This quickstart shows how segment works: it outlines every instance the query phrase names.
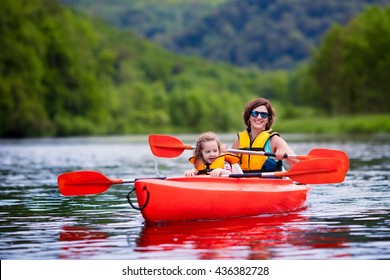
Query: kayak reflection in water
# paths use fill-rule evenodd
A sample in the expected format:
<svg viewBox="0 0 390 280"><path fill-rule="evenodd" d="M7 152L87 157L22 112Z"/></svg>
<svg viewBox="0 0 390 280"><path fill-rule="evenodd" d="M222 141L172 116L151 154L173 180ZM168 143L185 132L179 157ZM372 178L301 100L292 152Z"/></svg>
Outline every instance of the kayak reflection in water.
<svg viewBox="0 0 390 280"><path fill-rule="evenodd" d="M60 259L77 259L90 258L96 255L98 255L110 249L106 242L109 237L109 234L98 229L87 226L73 225L62 225L59 235L59 240L63 246L61 252L59 256Z"/></svg>
<svg viewBox="0 0 390 280"><path fill-rule="evenodd" d="M153 252L172 251L171 256L180 257L180 254L186 255L190 251L193 257L199 259L268 259L283 258L283 254L288 250L297 256L302 255L310 258L310 254L318 250L323 251L323 255L329 258L346 258L348 250L342 254L334 248L348 248L349 228L342 226L333 229L320 224L311 226L310 231L305 230L302 226L309 223L309 218L296 212L286 214L272 215L264 215L208 221L161 223L145 224L137 238L135 233L128 233L133 238L128 238L129 245L135 246L134 251L145 254L149 253L154 257Z"/></svg>
<svg viewBox="0 0 390 280"><path fill-rule="evenodd" d="M243 116L244 124L248 127L243 131L238 133L238 137L233 144L231 148L249 151L259 151L269 153L274 153L276 157L247 154L240 154L240 165L244 173L250 172L269 171L281 171L283 168L282 159L286 159L289 164L292 165L299 161L296 159L286 157L287 154L291 155L295 154L283 138L280 137L279 133L271 130L276 118L275 111L271 104L267 99L261 98L256 98L245 105Z"/></svg>
<svg viewBox="0 0 390 280"><path fill-rule="evenodd" d="M215 177L233 173L233 164L238 166L239 158L237 155L228 153L223 153L222 145L219 139L215 133L211 132L207 132L202 134L201 134L196 143L194 151L194 155L188 160L194 165L194 169L189 170L185 171L185 176L208 175Z"/></svg>

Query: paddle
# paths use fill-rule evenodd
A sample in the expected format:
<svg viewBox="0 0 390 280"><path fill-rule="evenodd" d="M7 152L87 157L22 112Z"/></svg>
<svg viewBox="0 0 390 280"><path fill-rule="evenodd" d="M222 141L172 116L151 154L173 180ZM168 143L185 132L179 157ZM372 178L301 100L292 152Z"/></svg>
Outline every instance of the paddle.
<svg viewBox="0 0 390 280"><path fill-rule="evenodd" d="M261 177L265 178L274 177L288 177L293 180L299 183L304 184L320 184L339 183L344 181L345 177L344 167L342 163L339 159L323 158L325 159L310 159L296 163L287 171L267 172L261 172L238 174L230 174L229 177L239 178L244 177Z"/></svg>
<svg viewBox="0 0 390 280"><path fill-rule="evenodd" d="M306 184L319 184L338 183L343 181L345 177L345 174L342 163L337 159L310 159L310 160L299 162L292 166L288 171L272 172L247 173L243 174L231 174L227 177L237 178L254 177L288 177L299 183ZM65 196L87 195L103 193L113 184L120 184L133 183L138 180L143 179L159 179L163 180L168 177L141 178L135 179L111 179L96 171L85 170L83 171L76 171L60 174L58 177L58 184L60 192Z"/></svg>
<svg viewBox="0 0 390 280"><path fill-rule="evenodd" d="M182 143L182 141L177 138L172 136L156 134L151 134L153 135L149 135L149 144L152 152L155 156L160 157L171 158L179 156L186 150L190 150L196 147L188 145ZM299 160L317 159L324 158L334 158L339 159L342 163L344 167L344 171L347 172L349 169L349 160L348 156L345 152L338 150L327 149L321 148L317 148L312 150L306 155L285 155L284 158L295 158ZM226 149L227 152L235 153L240 154L249 154L265 156L271 156L275 157L274 153L255 151L232 149Z"/></svg>
<svg viewBox="0 0 390 280"><path fill-rule="evenodd" d="M60 192L65 196L87 195L96 194L102 193L109 189L110 186L114 184L119 184L134 183L137 179L112 179L108 178L103 174L96 171L86 170L76 171L64 173L58 176L58 184ZM156 177L156 179L164 179L167 177Z"/></svg>

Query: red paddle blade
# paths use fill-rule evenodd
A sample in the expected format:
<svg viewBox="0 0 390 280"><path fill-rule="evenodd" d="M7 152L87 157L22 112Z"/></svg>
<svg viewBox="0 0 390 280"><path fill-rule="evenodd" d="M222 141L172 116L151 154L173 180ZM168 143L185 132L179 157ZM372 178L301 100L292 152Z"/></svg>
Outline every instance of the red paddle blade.
<svg viewBox="0 0 390 280"><path fill-rule="evenodd" d="M119 183L123 180L120 179L112 180L108 178L104 175L98 172L94 171L84 170L86 171L77 171L60 174L58 177L58 184L60 192L65 196L88 195L101 193L106 191L112 184Z"/></svg>
<svg viewBox="0 0 390 280"><path fill-rule="evenodd" d="M335 158L340 160L343 165L344 172L347 172L349 169L349 160L348 155L343 151L339 150L325 149L321 148L317 148L312 150L311 150L308 155L309 157L316 158Z"/></svg>
<svg viewBox="0 0 390 280"><path fill-rule="evenodd" d="M289 177L295 181L305 184L320 184L339 183L345 181L345 176L344 167L342 163L339 159L329 158L322 159L311 159L303 161L293 165L287 172L275 172L282 174Z"/></svg>
<svg viewBox="0 0 390 280"><path fill-rule="evenodd" d="M185 150L189 150L193 149L191 146L183 144L180 140L172 136L165 135L151 134L153 135L149 135L149 145L152 152L154 156L160 157L171 158L180 156L183 152Z"/></svg>

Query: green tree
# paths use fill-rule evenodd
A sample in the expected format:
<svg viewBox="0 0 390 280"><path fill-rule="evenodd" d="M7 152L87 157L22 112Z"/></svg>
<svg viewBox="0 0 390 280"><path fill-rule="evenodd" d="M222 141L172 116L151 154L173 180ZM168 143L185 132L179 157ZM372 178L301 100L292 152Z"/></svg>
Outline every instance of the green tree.
<svg viewBox="0 0 390 280"><path fill-rule="evenodd" d="M334 26L327 34L319 49L314 54L309 68L308 89L311 93L306 96L308 102L331 113L340 113L345 114L365 112L390 112L390 98L388 93L390 89L390 82L388 75L390 68L390 53L386 50L390 49L390 7L385 9L374 6L367 9L344 28L338 25Z"/></svg>

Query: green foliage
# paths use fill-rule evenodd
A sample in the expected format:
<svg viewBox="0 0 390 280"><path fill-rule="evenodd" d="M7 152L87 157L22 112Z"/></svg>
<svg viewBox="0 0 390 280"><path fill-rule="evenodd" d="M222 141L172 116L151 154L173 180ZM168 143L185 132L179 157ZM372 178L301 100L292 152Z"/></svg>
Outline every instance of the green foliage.
<svg viewBox="0 0 390 280"><path fill-rule="evenodd" d="M310 133L341 133L339 134L368 133L372 134L381 133L390 133L390 114L374 114L372 115L361 115L330 117L319 117L313 116L309 121L303 118L295 119L283 119L283 121L278 121L275 125L275 130L285 133L297 133L297 128L299 128L299 132Z"/></svg>
<svg viewBox="0 0 390 280"><path fill-rule="evenodd" d="M119 0L115 1L95 0L62 0L63 3L67 3L92 15L98 15L115 25L124 28L130 28L140 35L156 42L177 53L198 55L210 60L219 61L224 61L241 66L256 66L262 69L292 69L302 61L306 61L312 48L318 46L324 34L333 23L346 24L351 18L359 13L369 4L390 5L390 0L355 0L351 1L329 0L314 1L310 0L280 0L276 1L262 0L171 0L167 1L149 0Z"/></svg>
<svg viewBox="0 0 390 280"><path fill-rule="evenodd" d="M26 2L22 0L4 0L0 11L2 21L0 43L0 137L58 136L100 134L142 133L158 130L186 130L194 132L209 129L220 131L232 130L239 122L242 106L253 94L254 90L261 89L262 85L256 80L260 75L260 71L253 69L238 69L225 64L214 64L190 57L178 57L167 51L135 36L131 32L117 30L98 20L92 20L63 7L53 0L36 0Z"/></svg>
<svg viewBox="0 0 390 280"><path fill-rule="evenodd" d="M333 113L354 112L361 106L370 113L374 107L388 110L389 101L386 94L389 89L386 72L389 68L388 47L388 13L374 7L346 28L336 27L315 57L312 65L303 65L292 72L282 71L264 72L254 68L238 68L229 64L208 62L195 57L178 56L127 31L115 29L99 19L92 19L59 5L56 0L2 0L0 13L0 137L68 136L73 135L186 132L196 133L211 130L218 132L233 132L244 128L241 115L244 105L253 98L262 96L271 100L277 108L277 125L287 131L291 128L295 132L306 129L306 125L286 127L284 123L299 122L303 117L313 127L314 117L325 113L331 104ZM359 129L357 121L354 125L338 128L347 131L355 131ZM380 127L386 130L389 126L381 118L377 118ZM365 131L376 125L367 123L369 127L361 126ZM330 59L336 54L344 59L338 60ZM324 91L324 85L328 86L332 96ZM318 128L314 131L327 131L326 127ZM358 103L357 97L366 103ZM317 106L315 110L307 106Z"/></svg>
<svg viewBox="0 0 390 280"><path fill-rule="evenodd" d="M100 16L112 24L121 27L129 27L140 35L147 38L151 39L155 42L162 43L167 42L168 38L190 27L204 16L215 10L217 8L230 0L198 0L194 1L182 0L130 0L132 1L124 0L109 1L93 0L61 0L62 3L69 5L85 12L90 15Z"/></svg>
<svg viewBox="0 0 390 280"><path fill-rule="evenodd" d="M304 97L307 102L332 114L346 114L366 112L370 113L385 112L390 112L390 81L388 77L390 66L390 30L390 7L383 9L374 6L367 9L358 17L349 23L345 28L335 25L327 34L321 46L315 53L308 72L307 85L308 92Z"/></svg>

